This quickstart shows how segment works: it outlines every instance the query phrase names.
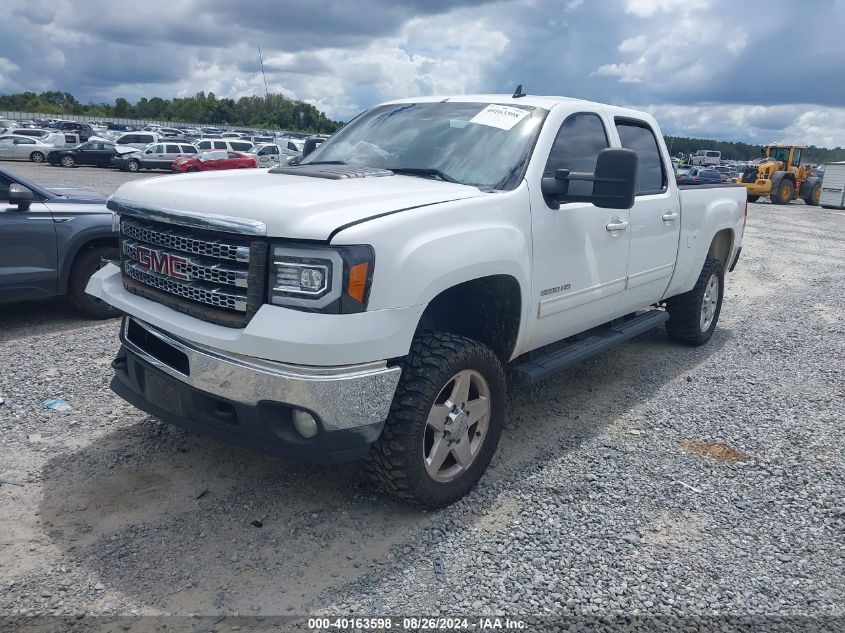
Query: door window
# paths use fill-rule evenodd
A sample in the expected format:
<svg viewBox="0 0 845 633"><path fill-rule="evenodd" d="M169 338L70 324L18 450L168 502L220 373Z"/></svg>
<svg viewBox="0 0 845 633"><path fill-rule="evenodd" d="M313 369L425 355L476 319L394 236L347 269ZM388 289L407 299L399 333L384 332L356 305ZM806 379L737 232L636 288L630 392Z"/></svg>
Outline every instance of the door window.
<svg viewBox="0 0 845 633"><path fill-rule="evenodd" d="M667 185L665 171L655 136L650 127L645 122L617 119L616 125L623 148L633 149L638 154L638 165L639 179L637 195L644 195L660 193L665 190Z"/></svg>
<svg viewBox="0 0 845 633"><path fill-rule="evenodd" d="M175 154L181 153L178 145L166 145L166 153Z"/></svg>
<svg viewBox="0 0 845 633"><path fill-rule="evenodd" d="M30 138L23 138L19 139L15 139L15 145L35 144L35 140L34 140Z"/></svg>
<svg viewBox="0 0 845 633"><path fill-rule="evenodd" d="M544 172L544 176L553 177L556 169L568 169L573 172L594 173L599 151L610 147L604 126L599 116L593 113L578 113L570 116L562 123L554 142ZM571 181L569 185L569 193L576 195L591 195L593 183L588 181Z"/></svg>
<svg viewBox="0 0 845 633"><path fill-rule="evenodd" d="M216 149L224 149L222 150L228 149L227 143L224 141L215 141L213 142L215 150Z"/></svg>
<svg viewBox="0 0 845 633"><path fill-rule="evenodd" d="M197 153L197 149L193 146L189 145L182 145L181 148L181 152L185 154L195 154Z"/></svg>
<svg viewBox="0 0 845 633"><path fill-rule="evenodd" d="M198 148L202 150L207 150L212 148L212 142L210 141L200 141L197 145Z"/></svg>

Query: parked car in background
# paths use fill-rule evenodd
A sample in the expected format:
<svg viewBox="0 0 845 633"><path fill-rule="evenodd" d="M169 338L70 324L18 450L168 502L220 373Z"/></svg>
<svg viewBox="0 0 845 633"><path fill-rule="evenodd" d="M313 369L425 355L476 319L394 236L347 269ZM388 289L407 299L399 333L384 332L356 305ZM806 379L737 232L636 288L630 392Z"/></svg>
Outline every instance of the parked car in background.
<svg viewBox="0 0 845 633"><path fill-rule="evenodd" d="M73 147L83 142L78 134L71 132L64 132L54 131L41 141L47 144L53 146L53 148L62 147ZM90 140L98 140L99 137L90 137Z"/></svg>
<svg viewBox="0 0 845 633"><path fill-rule="evenodd" d="M83 142L88 140L92 136L96 134L93 128L90 124L71 121L57 121L51 126L56 130L64 132L72 132L79 135Z"/></svg>
<svg viewBox="0 0 845 633"><path fill-rule="evenodd" d="M306 141L299 139L289 139L280 141L277 143L281 150L281 153L289 157L302 155Z"/></svg>
<svg viewBox="0 0 845 633"><path fill-rule="evenodd" d="M113 165L124 171L136 172L142 170L151 170L156 169L171 170L173 161L181 156L192 156L198 153L197 148L193 145L185 143L178 143L160 142L148 146L142 151L122 153L118 147L118 151L113 160Z"/></svg>
<svg viewBox="0 0 845 633"><path fill-rule="evenodd" d="M172 164L172 172L191 172L251 168L257 168L257 163L254 157L242 152L222 150L213 150L200 153L192 157L181 157L174 160Z"/></svg>
<svg viewBox="0 0 845 633"><path fill-rule="evenodd" d="M91 275L102 267L104 260L118 260L118 237L112 221L113 213L106 208L104 197L96 192L58 188L42 188L0 168L0 303L5 303L67 295L81 312L92 318L106 318L118 316L120 311L84 292Z"/></svg>
<svg viewBox="0 0 845 633"><path fill-rule="evenodd" d="M5 119L0 119L0 131L5 132L17 127L18 127L18 122L13 120Z"/></svg>
<svg viewBox="0 0 845 633"><path fill-rule="evenodd" d="M267 135L242 135L240 139L245 140L252 142L256 144L263 143L271 143L276 142L275 137Z"/></svg>
<svg viewBox="0 0 845 633"><path fill-rule="evenodd" d="M204 138L194 143L199 151L218 150L227 150L243 152L248 152L255 146L251 141L239 139L208 139Z"/></svg>
<svg viewBox="0 0 845 633"><path fill-rule="evenodd" d="M115 136L114 143L118 145L131 146L136 148L142 150L152 143L159 141L159 135L154 132L147 132L139 131L123 134L116 137Z"/></svg>
<svg viewBox="0 0 845 633"><path fill-rule="evenodd" d="M51 130L35 128L18 127L9 129L7 133L22 136L26 136L43 140L50 136L53 132Z"/></svg>
<svg viewBox="0 0 845 633"><path fill-rule="evenodd" d="M200 132L205 135L212 134L221 135L224 130L214 127L200 127Z"/></svg>
<svg viewBox="0 0 845 633"><path fill-rule="evenodd" d="M265 143L254 146L248 153L256 159L258 167L272 167L287 163L290 157L281 153L281 149L276 143Z"/></svg>
<svg viewBox="0 0 845 633"><path fill-rule="evenodd" d="M723 183L722 178L719 172L715 169L700 167L693 167L687 174L677 174L676 179L677 185L695 185L704 184Z"/></svg>
<svg viewBox="0 0 845 633"><path fill-rule="evenodd" d="M702 166L713 165L719 165L721 158L721 152L714 150L699 150L692 156L690 161L692 165Z"/></svg>
<svg viewBox="0 0 845 633"><path fill-rule="evenodd" d="M12 135L4 135L0 137L0 159L7 160L28 160L37 163L41 163L45 161L48 154L54 147L38 139L26 136Z"/></svg>
<svg viewBox="0 0 845 633"><path fill-rule="evenodd" d="M731 167L727 166L715 166L711 168L715 170L720 174L721 182L729 182L735 178L736 178L736 173Z"/></svg>
<svg viewBox="0 0 845 633"><path fill-rule="evenodd" d="M110 142L90 141L72 148L54 149L47 154L47 162L52 165L60 165L64 167L87 166L110 167L116 153L115 144Z"/></svg>
<svg viewBox="0 0 845 633"><path fill-rule="evenodd" d="M136 131L139 129L137 127L132 125L126 124L121 124L109 122L106 125L106 129L110 131L119 132L127 132Z"/></svg>

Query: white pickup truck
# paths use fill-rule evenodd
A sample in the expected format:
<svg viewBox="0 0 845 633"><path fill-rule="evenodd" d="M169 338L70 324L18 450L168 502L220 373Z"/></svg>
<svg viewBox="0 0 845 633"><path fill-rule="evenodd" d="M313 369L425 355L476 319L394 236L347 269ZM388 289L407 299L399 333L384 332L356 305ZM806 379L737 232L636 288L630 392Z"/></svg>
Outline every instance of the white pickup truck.
<svg viewBox="0 0 845 633"><path fill-rule="evenodd" d="M505 418L506 385L529 384L662 323L672 338L692 346L706 343L716 327L723 298L725 272L736 266L745 224L746 191L735 184L677 187L667 149L654 118L642 112L560 97L480 95L399 100L372 107L349 123L298 164L270 169L170 176L124 184L107 203L120 218L121 266L108 265L93 277L86 291L125 312L112 389L134 405L164 420L230 442L264 449L290 458L327 462L362 458L383 489L412 503L434 506L450 503L468 492L482 476L496 449Z"/></svg>

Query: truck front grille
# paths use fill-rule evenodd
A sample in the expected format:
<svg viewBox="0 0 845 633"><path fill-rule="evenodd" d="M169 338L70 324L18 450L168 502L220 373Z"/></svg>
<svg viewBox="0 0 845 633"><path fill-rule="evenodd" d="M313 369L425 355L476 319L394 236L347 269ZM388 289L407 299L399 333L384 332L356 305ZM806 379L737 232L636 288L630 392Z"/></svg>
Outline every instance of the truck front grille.
<svg viewBox="0 0 845 633"><path fill-rule="evenodd" d="M121 257L124 285L129 291L204 320L231 327L244 327L264 301L267 246L265 241L153 221L124 217L121 221Z"/></svg>

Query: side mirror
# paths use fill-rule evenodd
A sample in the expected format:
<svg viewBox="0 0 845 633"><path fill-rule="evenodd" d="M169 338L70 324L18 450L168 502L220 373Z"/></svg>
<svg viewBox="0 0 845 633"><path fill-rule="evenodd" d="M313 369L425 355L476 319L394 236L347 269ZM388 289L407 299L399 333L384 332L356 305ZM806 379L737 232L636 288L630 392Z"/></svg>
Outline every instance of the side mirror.
<svg viewBox="0 0 845 633"><path fill-rule="evenodd" d="M633 206L638 183L638 157L635 151L628 149L614 149L608 148L599 152L594 174L573 172L567 169L557 169L553 177L542 177L541 188L543 195L559 203L572 202L589 202L598 207L616 209L629 209ZM591 195L569 194L569 183L575 180L593 182L593 190Z"/></svg>
<svg viewBox="0 0 845 633"><path fill-rule="evenodd" d="M34 200L34 194L29 188L17 183L12 183L9 187L8 201L12 205L16 205L20 211L24 211L28 210Z"/></svg>

